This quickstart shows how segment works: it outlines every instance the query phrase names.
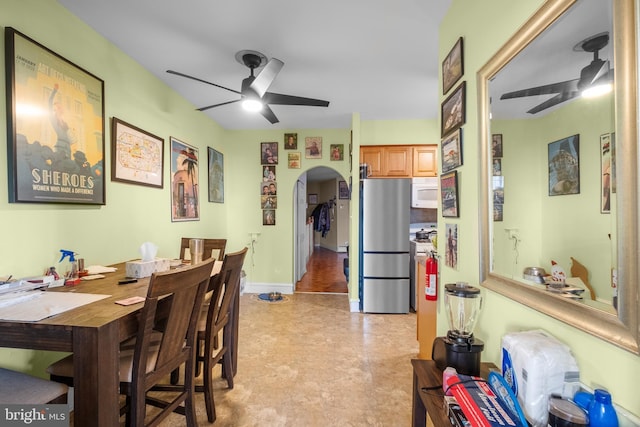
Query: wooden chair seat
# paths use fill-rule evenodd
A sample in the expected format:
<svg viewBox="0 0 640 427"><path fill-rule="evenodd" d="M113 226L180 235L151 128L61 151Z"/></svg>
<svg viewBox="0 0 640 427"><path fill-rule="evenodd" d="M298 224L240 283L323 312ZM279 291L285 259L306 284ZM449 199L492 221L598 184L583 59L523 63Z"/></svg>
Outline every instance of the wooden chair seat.
<svg viewBox="0 0 640 427"><path fill-rule="evenodd" d="M0 403L5 404L32 404L67 403L68 386L60 383L39 378L20 372L3 368L0 368Z"/></svg>

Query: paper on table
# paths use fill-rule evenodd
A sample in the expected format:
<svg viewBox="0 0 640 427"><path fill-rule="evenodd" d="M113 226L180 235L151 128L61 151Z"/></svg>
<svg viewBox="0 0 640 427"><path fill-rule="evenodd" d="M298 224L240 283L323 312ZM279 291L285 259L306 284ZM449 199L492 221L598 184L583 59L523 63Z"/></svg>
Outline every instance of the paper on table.
<svg viewBox="0 0 640 427"><path fill-rule="evenodd" d="M38 321L87 304L109 297L111 295L64 292L51 292L31 291L38 293L36 305L31 299L24 300L12 305L0 308L0 319L14 321Z"/></svg>
<svg viewBox="0 0 640 427"><path fill-rule="evenodd" d="M94 265L86 267L87 270L89 275L99 274L113 272L117 271L117 267L109 267L97 265Z"/></svg>

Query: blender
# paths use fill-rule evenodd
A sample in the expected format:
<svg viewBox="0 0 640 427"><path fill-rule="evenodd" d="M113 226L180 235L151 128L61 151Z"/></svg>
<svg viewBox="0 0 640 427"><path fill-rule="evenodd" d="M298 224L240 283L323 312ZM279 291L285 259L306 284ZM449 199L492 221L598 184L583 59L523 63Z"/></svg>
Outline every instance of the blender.
<svg viewBox="0 0 640 427"><path fill-rule="evenodd" d="M482 299L479 289L461 281L457 283L445 285L445 305L448 315L450 329L445 337L436 337L432 350L432 357L439 369L443 370L447 367L454 367L459 374L479 376L480 372L481 354L485 344L473 336L473 332L482 304Z"/></svg>

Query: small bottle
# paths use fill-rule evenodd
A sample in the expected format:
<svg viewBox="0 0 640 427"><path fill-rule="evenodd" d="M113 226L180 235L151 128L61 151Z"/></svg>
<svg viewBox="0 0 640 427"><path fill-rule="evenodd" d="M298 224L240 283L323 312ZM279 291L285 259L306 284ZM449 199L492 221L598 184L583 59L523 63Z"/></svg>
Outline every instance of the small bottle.
<svg viewBox="0 0 640 427"><path fill-rule="evenodd" d="M589 406L588 410L590 427L618 427L619 424L617 414L612 404L611 395L607 391L600 389L596 389L594 392L594 397Z"/></svg>
<svg viewBox="0 0 640 427"><path fill-rule="evenodd" d="M453 367L446 367L444 371L443 372L443 377L442 381L443 385L443 391L446 393L444 394L450 396L453 394L452 393L448 385L448 379L453 376L457 375L457 370Z"/></svg>

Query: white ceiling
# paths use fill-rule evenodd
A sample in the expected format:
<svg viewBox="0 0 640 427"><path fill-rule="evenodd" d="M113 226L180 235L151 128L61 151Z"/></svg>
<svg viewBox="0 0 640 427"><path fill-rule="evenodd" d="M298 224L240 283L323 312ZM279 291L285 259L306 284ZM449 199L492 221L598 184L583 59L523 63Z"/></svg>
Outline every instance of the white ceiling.
<svg viewBox="0 0 640 427"><path fill-rule="evenodd" d="M331 101L329 107L271 106L281 123L272 125L259 114L244 112L238 102L193 114L206 114L227 129L350 128L352 113L360 113L362 120L409 119L436 119L439 110L438 55L438 38L439 24L452 0L327 0L316 2L293 0L244 0L226 1L196 0L174 1L140 0L57 0L61 4L193 104L195 108L237 99L237 94L165 72L171 69L239 91L241 82L249 73L249 69L235 61L237 51L250 49L281 60L286 64L268 91Z"/></svg>

